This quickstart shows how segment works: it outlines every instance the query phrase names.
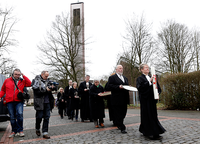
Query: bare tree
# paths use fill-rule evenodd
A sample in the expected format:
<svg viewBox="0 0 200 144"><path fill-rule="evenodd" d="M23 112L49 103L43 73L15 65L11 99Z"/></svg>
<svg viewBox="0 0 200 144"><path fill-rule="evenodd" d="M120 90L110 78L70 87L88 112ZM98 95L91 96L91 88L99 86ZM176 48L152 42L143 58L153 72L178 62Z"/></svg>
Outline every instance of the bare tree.
<svg viewBox="0 0 200 144"><path fill-rule="evenodd" d="M193 62L194 56L193 43L192 45L193 39L191 33L191 31L189 31L188 27L183 24L176 23L176 22L172 20L168 20L165 24L162 24L162 28L158 34L159 54L160 58L159 62L157 66L163 71L173 73L187 72L189 71L191 67L191 63Z"/></svg>
<svg viewBox="0 0 200 144"><path fill-rule="evenodd" d="M194 66L197 71L200 70L200 31L196 30L194 30L193 35L193 40L194 54L195 57L194 62Z"/></svg>
<svg viewBox="0 0 200 144"><path fill-rule="evenodd" d="M123 53L121 54L120 55L119 61L123 61L124 62L128 65L127 68L129 68L129 71L131 75L131 84L134 83L135 79L134 78L134 72L140 63L148 63L151 57L151 55L153 51L154 41L152 36L150 32L151 28L151 24L147 23L143 15L140 18L134 17L131 19L127 20L126 25L126 33L123 37L125 41L123 45Z"/></svg>
<svg viewBox="0 0 200 144"><path fill-rule="evenodd" d="M11 46L15 46L17 45L17 41L13 38L12 37L13 33L14 35L15 30L13 28L15 24L16 24L18 20L14 17L16 16L12 16L13 8L2 10L0 7L0 25L1 23L0 28L0 49L1 51L5 50L8 51L8 47Z"/></svg>
<svg viewBox="0 0 200 144"><path fill-rule="evenodd" d="M12 15L13 9L13 8L2 10L0 7L0 73L5 75L10 74L10 73L16 65L16 63L12 60L9 58L7 58L4 56L5 52L9 52L11 46L16 46L18 44L17 39L16 41L13 37L13 35L16 31L13 28L14 26L17 22L18 21L15 16Z"/></svg>
<svg viewBox="0 0 200 144"><path fill-rule="evenodd" d="M53 22L51 30L47 33L47 37L44 42L39 45L38 44L38 48L42 53L40 58L39 56L39 62L48 67L55 76L60 80L62 80L62 83L66 83L67 85L67 79L71 79L75 81L79 82L82 77L83 77L83 73L84 71L82 66L83 62L81 53L81 46L85 43L80 41L80 35L82 28L82 22L79 23L79 26L75 25L73 20L72 20L66 15L62 13L61 17L60 15L56 16L55 22Z"/></svg>
<svg viewBox="0 0 200 144"><path fill-rule="evenodd" d="M1 56L0 67L0 74L2 74L6 76L7 77L11 76L11 74L14 69L15 67L16 69L16 63L12 60L8 58L2 58Z"/></svg>

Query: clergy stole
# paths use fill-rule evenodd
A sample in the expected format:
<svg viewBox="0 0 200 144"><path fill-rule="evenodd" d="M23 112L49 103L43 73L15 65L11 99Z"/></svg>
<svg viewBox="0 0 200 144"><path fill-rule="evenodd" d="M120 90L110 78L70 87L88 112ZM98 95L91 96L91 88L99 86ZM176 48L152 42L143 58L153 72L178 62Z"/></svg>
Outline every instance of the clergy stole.
<svg viewBox="0 0 200 144"><path fill-rule="evenodd" d="M151 67L151 73L153 77L154 75L153 82L153 87L154 95L154 99L159 99L158 91L157 84L156 76L155 72L155 68L153 67Z"/></svg>

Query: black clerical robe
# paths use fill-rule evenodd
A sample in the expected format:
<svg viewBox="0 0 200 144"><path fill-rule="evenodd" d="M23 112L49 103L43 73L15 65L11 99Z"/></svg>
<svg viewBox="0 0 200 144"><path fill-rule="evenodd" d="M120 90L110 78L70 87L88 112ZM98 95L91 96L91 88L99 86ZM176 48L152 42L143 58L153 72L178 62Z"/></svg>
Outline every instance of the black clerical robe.
<svg viewBox="0 0 200 144"><path fill-rule="evenodd" d="M104 89L100 84L97 88L97 86L93 84L90 89L90 98L89 96L90 100L91 116L93 120L101 119L105 118L105 113L104 109L105 109L103 96L98 96L98 94L104 92Z"/></svg>
<svg viewBox="0 0 200 144"><path fill-rule="evenodd" d="M87 89L86 82L85 80L84 82L80 83L80 85L78 89L79 96L81 97L81 105L80 112L80 116L82 120L91 120L90 113L89 98L89 89L88 91L84 91L84 89ZM90 81L89 84L89 88L90 88L92 84Z"/></svg>
<svg viewBox="0 0 200 144"><path fill-rule="evenodd" d="M124 82L119 78L117 74L110 76L108 82L108 89L111 90L111 103L114 110L114 117L115 123L120 130L122 131L126 129L125 125L124 124L124 118L126 117L127 109L127 103L128 105L130 101L129 98L129 91L124 89L119 88L120 85L128 85L128 79L124 76L122 76L124 80Z"/></svg>
<svg viewBox="0 0 200 144"><path fill-rule="evenodd" d="M144 134L143 135L147 136L158 135L163 133L166 131L162 126L159 121L157 115L157 108L156 106L157 100L154 99L153 87L152 83L151 85L144 74L141 75L141 76L137 78L136 86L139 92L140 103L141 123L139 129L140 132ZM157 83L158 91L159 95L161 93L161 89L158 82Z"/></svg>

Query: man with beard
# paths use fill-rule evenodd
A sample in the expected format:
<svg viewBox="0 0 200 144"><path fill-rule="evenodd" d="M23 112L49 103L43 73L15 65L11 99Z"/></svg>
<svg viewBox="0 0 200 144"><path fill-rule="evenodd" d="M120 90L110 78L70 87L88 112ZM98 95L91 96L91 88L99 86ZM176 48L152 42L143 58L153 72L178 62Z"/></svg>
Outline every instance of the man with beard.
<svg viewBox="0 0 200 144"><path fill-rule="evenodd" d="M127 104L131 103L130 102L129 97L129 91L124 89L123 90L123 85L128 85L128 80L125 76L121 75L123 74L123 66L121 65L117 65L116 70L116 74L109 77L108 83L108 87L111 91L111 103L114 110L114 114L115 124L117 125L118 129L120 129L123 134L127 133L126 130L126 128L123 122L127 112Z"/></svg>

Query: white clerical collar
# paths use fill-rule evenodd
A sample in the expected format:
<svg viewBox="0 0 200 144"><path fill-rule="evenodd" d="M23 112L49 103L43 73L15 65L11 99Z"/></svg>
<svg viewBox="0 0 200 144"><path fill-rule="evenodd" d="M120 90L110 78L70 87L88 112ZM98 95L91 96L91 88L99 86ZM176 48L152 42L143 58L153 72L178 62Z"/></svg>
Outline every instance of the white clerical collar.
<svg viewBox="0 0 200 144"><path fill-rule="evenodd" d="M124 82L124 80L123 76L117 73L118 77Z"/></svg>

